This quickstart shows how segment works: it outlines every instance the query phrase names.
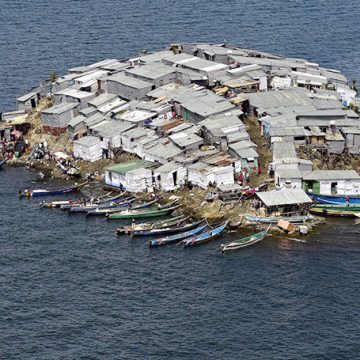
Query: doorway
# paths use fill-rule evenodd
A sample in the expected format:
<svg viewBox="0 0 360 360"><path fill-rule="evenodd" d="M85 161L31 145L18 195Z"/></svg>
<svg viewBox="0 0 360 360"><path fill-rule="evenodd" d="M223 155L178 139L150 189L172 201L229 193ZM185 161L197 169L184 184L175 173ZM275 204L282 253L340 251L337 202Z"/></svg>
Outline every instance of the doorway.
<svg viewBox="0 0 360 360"><path fill-rule="evenodd" d="M173 182L174 186L177 186L177 171L176 171L172 173L173 178Z"/></svg>

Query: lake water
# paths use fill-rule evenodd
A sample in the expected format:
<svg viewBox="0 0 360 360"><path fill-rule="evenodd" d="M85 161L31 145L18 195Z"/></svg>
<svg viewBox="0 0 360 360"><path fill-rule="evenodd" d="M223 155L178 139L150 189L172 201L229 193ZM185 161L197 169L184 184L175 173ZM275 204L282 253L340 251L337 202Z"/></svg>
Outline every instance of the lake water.
<svg viewBox="0 0 360 360"><path fill-rule="evenodd" d="M242 236L233 234L197 248L184 250L178 246L149 250L145 245L146 240L119 238L114 234L115 224L100 218L87 220L82 216L69 216L61 212L41 209L35 200L18 200L17 191L30 185L35 176L24 169L6 169L0 172L0 359L354 359L360 357L360 326L358 297L360 285L360 224L353 220L329 221L309 237L307 243L272 238L244 251L223 256L218 251L220 243ZM360 49L358 45L360 3L353 1L231 1L131 1L59 0L55 2L2 0L0 4L0 110L12 110L15 106L15 97L53 72L63 73L67 68L107 58L134 56L142 49L161 49L169 43L179 41L203 41L236 43L247 47L305 58L342 71L349 79L358 77L360 66Z"/></svg>

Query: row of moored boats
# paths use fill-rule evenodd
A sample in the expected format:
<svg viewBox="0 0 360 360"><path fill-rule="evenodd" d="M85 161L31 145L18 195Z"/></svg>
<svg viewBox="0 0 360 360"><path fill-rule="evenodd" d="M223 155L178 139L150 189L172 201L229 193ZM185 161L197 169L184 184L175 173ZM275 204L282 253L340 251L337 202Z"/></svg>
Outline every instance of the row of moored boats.
<svg viewBox="0 0 360 360"><path fill-rule="evenodd" d="M120 236L125 235L133 237L152 237L147 243L150 248L157 247L173 244L181 244L185 247L191 247L206 243L221 236L228 224L228 221L222 223L215 226L210 226L205 219L198 221L190 221L189 217L179 214L172 217L172 213L180 207L175 201L169 203L160 205L158 197L146 202L139 202L135 196L125 192L112 197L110 193L95 199L83 198L76 200L45 202L40 203L42 208L56 208L73 213L82 213L88 216L106 216L108 220L119 220L128 219L132 220L132 224L128 226L121 226L116 229L116 233ZM254 244L264 239L268 232L269 228L268 229L221 246L221 252L240 249ZM167 217L157 221L152 221L140 223L135 223L136 219L163 217ZM39 193L40 190L34 193Z"/></svg>

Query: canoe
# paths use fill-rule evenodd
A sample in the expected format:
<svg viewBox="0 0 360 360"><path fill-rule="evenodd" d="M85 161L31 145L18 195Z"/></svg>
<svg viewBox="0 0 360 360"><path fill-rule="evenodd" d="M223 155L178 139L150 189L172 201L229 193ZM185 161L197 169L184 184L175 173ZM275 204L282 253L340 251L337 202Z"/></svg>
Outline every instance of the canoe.
<svg viewBox="0 0 360 360"><path fill-rule="evenodd" d="M136 200L135 196L134 198L130 198L127 202L117 203L119 204L114 204L110 206L105 206L105 205L92 210L86 212L87 216L100 216L118 212L123 208L127 208L130 204ZM131 210L136 210L141 209L148 208L155 204L159 199L158 199L147 202L134 206L131 207Z"/></svg>
<svg viewBox="0 0 360 360"><path fill-rule="evenodd" d="M323 204L342 205L346 205L347 201L346 200L347 196L349 199L349 204L351 204L360 205L360 196L352 195L346 196L348 195L319 195L309 194L311 198L317 202L318 203Z"/></svg>
<svg viewBox="0 0 360 360"><path fill-rule="evenodd" d="M99 204L93 204L95 203L85 205L75 206L71 207L68 211L71 213L87 213L90 211L98 209L104 209L109 208L109 209L117 207L125 204L127 206L136 200L136 198L132 196L129 197L125 199L122 199L122 201L114 202L110 202Z"/></svg>
<svg viewBox="0 0 360 360"><path fill-rule="evenodd" d="M319 204L315 204L311 206L310 205L309 211L314 214L327 216L344 217L360 217L360 205L353 205L349 204L348 206L344 205L337 205Z"/></svg>
<svg viewBox="0 0 360 360"><path fill-rule="evenodd" d="M218 237L219 237L226 227L228 223L228 221L226 221L226 222L219 226L209 231L204 232L196 236L191 237L182 241L184 245L184 247L191 247L199 245L210 241Z"/></svg>
<svg viewBox="0 0 360 360"><path fill-rule="evenodd" d="M0 170L1 170L3 166L7 161L6 157L5 159L1 160L0 163Z"/></svg>
<svg viewBox="0 0 360 360"><path fill-rule="evenodd" d="M81 189L87 182L82 183L82 184L67 188L63 189L50 190L38 189L32 190L30 191L26 190L22 192L19 193L19 197L32 197L51 196L60 195L72 193L77 192L79 192Z"/></svg>
<svg viewBox="0 0 360 360"><path fill-rule="evenodd" d="M169 234L172 234L184 232L188 231L200 225L203 221L203 220L197 222L184 225L185 226L178 227L180 226L170 227L165 227L161 229L140 230L133 230L131 233L132 237L150 236Z"/></svg>
<svg viewBox="0 0 360 360"><path fill-rule="evenodd" d="M168 228L173 226L177 226L188 219L188 217L184 217L185 216L181 215L178 216L154 222L145 223L130 225L132 226L122 226L116 229L116 233L119 235L124 235L131 234L135 230L146 230L157 229Z"/></svg>
<svg viewBox="0 0 360 360"><path fill-rule="evenodd" d="M271 225L265 230L235 241L231 242L227 245L221 244L221 251L224 252L238 250L255 244L263 240L267 234L269 229L270 229Z"/></svg>
<svg viewBox="0 0 360 360"><path fill-rule="evenodd" d="M205 229L208 225L206 224L195 228L195 229L184 232L179 233L175 235L165 237L149 241L148 243L149 247L157 247L171 244L178 243L183 240L190 237L198 234Z"/></svg>
<svg viewBox="0 0 360 360"><path fill-rule="evenodd" d="M128 219L147 218L163 216L170 214L176 209L179 207L177 206L171 208L159 210L160 209L146 209L128 210L108 215L107 217L109 220Z"/></svg>
<svg viewBox="0 0 360 360"><path fill-rule="evenodd" d="M74 204L77 201L75 200L66 200L62 201L44 202L46 201L42 202L39 204L41 208L59 208L62 206Z"/></svg>
<svg viewBox="0 0 360 360"><path fill-rule="evenodd" d="M73 207L77 207L92 206L96 205L98 206L104 204L109 204L114 201L124 198L126 194L128 198L129 197L129 193L124 192L115 196L111 197L108 196L112 193L111 192L104 195L91 200L90 196L85 199L79 199L71 204L71 203L67 205L62 205L60 206L61 210L69 210Z"/></svg>
<svg viewBox="0 0 360 360"><path fill-rule="evenodd" d="M316 219L311 215L295 216L290 216L270 217L263 217L246 214L244 217L247 221L253 224L262 223L266 223L271 224L276 223L280 220L284 220L289 222L292 223L302 223L308 221L312 221Z"/></svg>

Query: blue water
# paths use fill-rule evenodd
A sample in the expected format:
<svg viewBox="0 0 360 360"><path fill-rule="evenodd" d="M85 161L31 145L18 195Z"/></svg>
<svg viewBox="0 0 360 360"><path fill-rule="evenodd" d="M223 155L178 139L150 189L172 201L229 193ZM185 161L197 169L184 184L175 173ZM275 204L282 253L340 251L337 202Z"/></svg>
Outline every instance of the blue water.
<svg viewBox="0 0 360 360"><path fill-rule="evenodd" d="M18 189L28 187L35 175L21 169L5 169L0 174L0 359L351 359L360 358L359 290L360 286L360 225L351 220L330 222L316 231L306 243L271 238L245 251L223 256L217 251L220 243L242 235L234 234L195 249L172 247L150 250L145 245L145 240L132 240L115 236L115 224L100 219L91 219L38 208L37 201L19 201L16 196ZM63 73L67 68L107 58L133 56L143 49L161 49L170 42L191 41L231 42L252 48L305 58L342 71L350 78L358 78L360 67L360 49L358 45L360 2L330 0L276 1L143 1L77 0L40 1L0 0L0 111L14 109L16 96L53 72Z"/></svg>

